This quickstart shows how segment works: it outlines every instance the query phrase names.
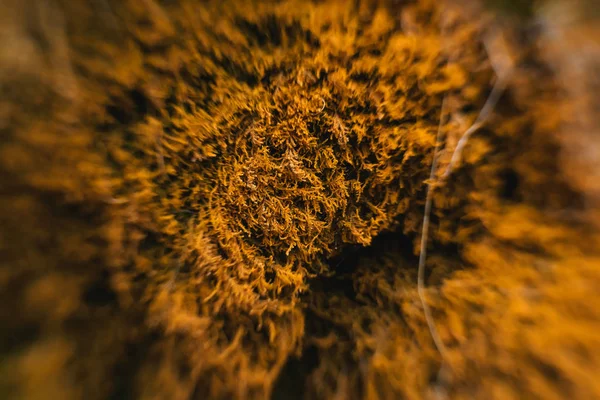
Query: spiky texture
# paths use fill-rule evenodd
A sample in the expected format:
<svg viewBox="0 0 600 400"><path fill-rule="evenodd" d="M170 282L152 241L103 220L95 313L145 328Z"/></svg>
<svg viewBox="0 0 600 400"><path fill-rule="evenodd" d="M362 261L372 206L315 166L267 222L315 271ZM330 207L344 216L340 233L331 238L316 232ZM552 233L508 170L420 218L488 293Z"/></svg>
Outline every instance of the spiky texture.
<svg viewBox="0 0 600 400"><path fill-rule="evenodd" d="M495 77L483 43L492 31L491 16L480 22L449 5L426 0L405 4L384 1L344 2L144 1L6 3L2 32L12 45L1 50L3 133L0 149L2 226L2 393L29 398L264 398L303 393L310 398L421 398L436 385L456 397L594 397L600 389L591 378L599 367L597 332L600 276L595 255L598 239L593 213L584 206L586 187L570 181L575 165L558 161L565 135L561 127L570 103L560 98L561 84L535 46L539 38L514 26L502 26L502 46L519 69L489 124L470 140L459 168L435 194L427 298L449 352L444 380L434 381L440 364L416 296L416 260L426 186L444 97L448 116L441 125L444 141L440 162L445 166L459 138L485 101ZM285 364L307 372L297 376Z"/></svg>

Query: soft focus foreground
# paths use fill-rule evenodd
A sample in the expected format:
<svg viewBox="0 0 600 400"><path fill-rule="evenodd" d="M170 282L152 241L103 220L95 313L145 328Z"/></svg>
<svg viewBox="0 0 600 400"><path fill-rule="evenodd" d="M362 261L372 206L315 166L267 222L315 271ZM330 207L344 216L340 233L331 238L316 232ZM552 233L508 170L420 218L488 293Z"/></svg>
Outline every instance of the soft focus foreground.
<svg viewBox="0 0 600 400"><path fill-rule="evenodd" d="M600 399L600 223L599 112L600 28L592 2L505 2L373 1L81 1L9 0L0 5L0 190L0 289L0 397L36 399L172 398L467 399ZM458 163L446 179L428 180L434 154L438 154L441 178L461 137L477 117L497 80L506 77L506 89L484 125L470 137ZM417 293L417 263L427 185L434 186L424 298ZM435 346L421 302L428 304L445 352Z"/></svg>

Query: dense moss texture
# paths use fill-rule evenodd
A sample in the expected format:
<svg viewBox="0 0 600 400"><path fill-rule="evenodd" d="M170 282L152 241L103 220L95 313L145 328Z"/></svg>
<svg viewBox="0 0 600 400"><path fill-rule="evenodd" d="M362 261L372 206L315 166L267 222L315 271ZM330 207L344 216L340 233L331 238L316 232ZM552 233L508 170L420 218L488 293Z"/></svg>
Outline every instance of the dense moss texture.
<svg viewBox="0 0 600 400"><path fill-rule="evenodd" d="M2 397L29 398L293 398L418 398L447 395L453 398L591 398L600 396L600 300L597 226L586 184L569 179L582 166L560 152L563 144L575 135L564 122L574 111L553 65L539 48L544 36L538 30L499 21L466 3L364 1L272 2L220 1L34 1L3 4L1 67L1 252ZM482 106L494 83L493 53L517 66L506 92L488 124L471 138L458 169L435 190L427 279L427 299L449 356L443 365L428 330L416 290L416 261L427 181L440 124L443 141L439 158L443 169L461 135Z"/></svg>

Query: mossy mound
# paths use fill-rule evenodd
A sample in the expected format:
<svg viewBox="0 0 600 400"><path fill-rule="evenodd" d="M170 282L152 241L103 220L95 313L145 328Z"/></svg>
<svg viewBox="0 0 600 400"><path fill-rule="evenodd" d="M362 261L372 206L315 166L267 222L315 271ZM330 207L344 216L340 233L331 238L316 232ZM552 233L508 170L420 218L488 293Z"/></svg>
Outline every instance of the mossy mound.
<svg viewBox="0 0 600 400"><path fill-rule="evenodd" d="M261 2L128 1L56 2L6 3L2 33L12 44L0 52L2 131L0 150L3 266L1 274L2 370L1 394L18 398L255 398L303 396L310 398L418 398L435 393L461 397L522 398L594 397L600 392L592 377L600 368L597 307L600 278L597 255L598 234L589 181L571 179L581 165L560 152L566 141L565 121L572 104L540 48L541 33L498 20L466 3L462 9L428 0L412 2L377 1ZM416 290L416 262L427 184L439 129L444 140L439 153L441 166L446 167L458 140L483 105L495 82L489 44L494 43L516 68L506 92L488 123L469 141L459 167L434 193L427 297L449 356L439 377L441 358L430 337Z"/></svg>

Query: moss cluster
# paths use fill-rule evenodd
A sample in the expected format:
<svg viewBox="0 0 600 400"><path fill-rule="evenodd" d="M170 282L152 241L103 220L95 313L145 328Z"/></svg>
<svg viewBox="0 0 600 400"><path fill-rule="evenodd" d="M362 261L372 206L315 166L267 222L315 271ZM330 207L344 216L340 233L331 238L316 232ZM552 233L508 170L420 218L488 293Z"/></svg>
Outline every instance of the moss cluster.
<svg viewBox="0 0 600 400"><path fill-rule="evenodd" d="M439 126L445 139L439 162L446 165L459 138L480 109L492 87L494 73L482 41L490 32L464 10L432 1L276 1L61 1L6 4L3 33L15 45L0 52L1 81L0 206L2 269L0 273L2 341L0 393L19 398L263 398L304 394L310 398L421 398L438 387L457 398L479 395L495 398L593 396L600 391L591 378L600 366L597 341L599 272L595 252L598 236L585 207L583 190L569 180L559 158L563 106L557 77L548 69L530 31L506 26L503 44L519 69L489 124L470 140L459 168L434 195L428 299L449 349L451 373L437 380L440 358L430 338L416 291L416 259L425 191Z"/></svg>

